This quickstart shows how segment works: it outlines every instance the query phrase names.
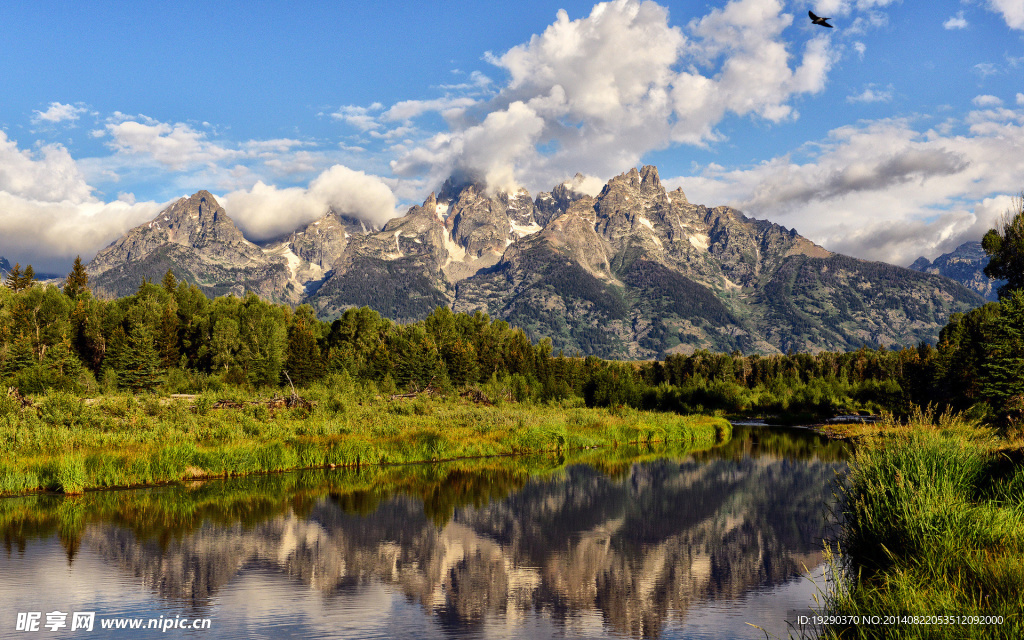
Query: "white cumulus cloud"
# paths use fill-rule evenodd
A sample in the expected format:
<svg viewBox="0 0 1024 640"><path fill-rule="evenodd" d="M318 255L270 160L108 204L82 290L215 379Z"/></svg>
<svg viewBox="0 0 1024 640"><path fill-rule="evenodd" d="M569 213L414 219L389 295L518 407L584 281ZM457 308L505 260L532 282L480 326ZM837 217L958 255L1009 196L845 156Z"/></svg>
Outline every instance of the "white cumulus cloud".
<svg viewBox="0 0 1024 640"><path fill-rule="evenodd" d="M992 11L1000 14L1011 29L1024 30L1024 0L989 0L989 4Z"/></svg>
<svg viewBox="0 0 1024 640"><path fill-rule="evenodd" d="M864 103L891 102L893 95L893 88L890 84L885 90L879 89L872 85L868 85L861 93L853 95L847 96L846 100L851 103L858 102Z"/></svg>
<svg viewBox="0 0 1024 640"><path fill-rule="evenodd" d="M185 123L165 123L141 116L139 120L131 119L107 124L105 128L112 140L107 145L117 152L134 158L152 161L173 170L180 170L191 166L218 163L241 155L238 151L225 148L208 140L206 133L197 130Z"/></svg>
<svg viewBox="0 0 1024 640"><path fill-rule="evenodd" d="M863 258L908 264L920 255L933 257L968 240L978 240L1006 208L1009 196L1020 191L1024 165L1024 111L1001 108L975 111L944 128L919 129L911 119L889 119L865 122L832 130L826 140L815 142L813 159L799 164L787 154L749 168L728 171L716 166L696 176L664 180L668 186L682 186L692 201L713 204L731 204L758 218L768 218L791 227L830 249Z"/></svg>
<svg viewBox="0 0 1024 640"><path fill-rule="evenodd" d="M90 198L91 190L77 164L65 148L58 144L45 145L33 153L27 150L20 150L17 143L7 137L6 133L0 130L0 190L15 196L38 200L82 202Z"/></svg>
<svg viewBox="0 0 1024 640"><path fill-rule="evenodd" d="M138 203L122 201L106 203L95 197L77 165L65 148L59 145L46 145L34 153L21 149L0 130L0 255L24 265L31 264L40 272L60 270L66 267L77 254L88 260L100 249L132 227L154 217L162 205L151 202Z"/></svg>
<svg viewBox="0 0 1024 640"><path fill-rule="evenodd" d="M984 108L1002 106L1003 102L1001 99L993 95L979 95L972 99L972 103L976 106Z"/></svg>
<svg viewBox="0 0 1024 640"><path fill-rule="evenodd" d="M305 187L282 188L259 181L249 189L234 191L220 198L221 203L249 240L260 241L282 236L325 215L330 207L341 213L353 215L370 223L380 225L397 215L395 194L380 178L336 164L324 171Z"/></svg>
<svg viewBox="0 0 1024 640"><path fill-rule="evenodd" d="M66 122L73 122L78 120L80 116L88 111L85 107L68 104L63 104L59 102L51 102L48 108L44 111L35 110L32 120L33 124L43 124L41 123L56 124Z"/></svg>
<svg viewBox="0 0 1024 640"><path fill-rule="evenodd" d="M968 26L968 22L964 17L964 11L960 11L954 16L949 18L943 23L943 27L948 30L953 30L964 29Z"/></svg>
<svg viewBox="0 0 1024 640"><path fill-rule="evenodd" d="M685 29L669 24L668 9L650 1L616 0L597 4L587 17L571 21L565 11L542 33L500 55L488 55L488 61L507 72L508 80L489 101L467 106L465 112L448 118L452 128L403 151L391 166L397 176L438 183L452 173L465 172L485 179L492 188L507 188L520 184L532 189L550 187L551 176L581 173L606 177L638 162L644 153L676 143L703 145L722 138L714 128L727 115L754 116L773 123L798 117L791 103L795 96L820 92L838 55L823 34L808 39L796 55L781 34L793 21L779 0L734 0L687 24ZM421 102L393 106L392 115L413 118Z"/></svg>

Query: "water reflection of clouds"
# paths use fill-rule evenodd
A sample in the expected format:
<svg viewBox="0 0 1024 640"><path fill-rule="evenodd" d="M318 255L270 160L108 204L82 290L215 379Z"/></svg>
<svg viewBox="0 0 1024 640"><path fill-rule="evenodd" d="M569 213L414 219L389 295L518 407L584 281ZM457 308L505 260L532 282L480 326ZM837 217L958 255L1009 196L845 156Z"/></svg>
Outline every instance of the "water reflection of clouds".
<svg viewBox="0 0 1024 640"><path fill-rule="evenodd" d="M0 587L0 613L11 620L11 578L27 593L78 593L74 602L52 602L55 609L95 601L129 616L160 609L211 611L220 637L601 637L605 636L720 637L725 624L731 637L762 637L746 621L785 633L777 624L787 611L806 607L814 587L793 578L804 564L821 564L822 509L840 461L794 455L809 448L807 442L790 444L762 439L755 443L734 442L718 456L702 454L681 462L659 461L634 465L626 475L614 479L581 465L547 478L535 478L501 500L456 508L453 520L439 526L418 499L406 495L382 496L368 513L348 511L343 496L322 497L299 514L289 509L268 513L265 520L227 526L207 524L157 544L158 534L140 542L130 531L110 523L90 523L73 564L54 539L30 543L24 556L0 560L11 568Z"/></svg>
<svg viewBox="0 0 1024 640"><path fill-rule="evenodd" d="M132 575L112 570L109 562L91 549L82 549L70 563L65 550L55 536L27 546L24 552L0 553L0 638L13 631L18 612L38 611L44 614L51 611L72 612L102 612L103 616L119 616L153 618L161 616L193 615L189 608L157 597ZM62 637L61 633L46 632L48 637ZM98 628L90 637L103 637ZM70 632L65 628L64 637L71 637Z"/></svg>

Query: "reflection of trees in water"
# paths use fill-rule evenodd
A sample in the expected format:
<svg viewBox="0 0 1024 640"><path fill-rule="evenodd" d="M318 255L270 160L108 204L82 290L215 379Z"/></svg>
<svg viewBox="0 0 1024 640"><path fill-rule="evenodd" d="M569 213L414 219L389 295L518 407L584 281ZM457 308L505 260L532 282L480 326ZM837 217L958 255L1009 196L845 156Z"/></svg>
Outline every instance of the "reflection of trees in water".
<svg viewBox="0 0 1024 640"><path fill-rule="evenodd" d="M205 525L170 540L157 535L141 541L123 525L91 524L82 541L166 597L184 600L199 608L241 571L254 564L274 568L334 598L372 580L390 584L431 612L443 627L463 628L480 624L489 615L501 614L512 620L534 611L561 620L585 611L598 611L612 628L631 635L657 636L668 618L682 618L694 603L711 598L734 598L754 587L776 585L820 562L824 504L831 498L831 483L842 464L830 452L818 459L805 442L783 451L742 433L729 448L680 461L662 461L634 465L629 475L614 480L586 466L571 467L552 478L532 480L503 499L461 499L435 487L420 496L340 493L256 523ZM473 478L471 473L452 483L454 494L472 489L484 497L504 495L522 483L522 478ZM439 522L438 514L455 511L449 522Z"/></svg>

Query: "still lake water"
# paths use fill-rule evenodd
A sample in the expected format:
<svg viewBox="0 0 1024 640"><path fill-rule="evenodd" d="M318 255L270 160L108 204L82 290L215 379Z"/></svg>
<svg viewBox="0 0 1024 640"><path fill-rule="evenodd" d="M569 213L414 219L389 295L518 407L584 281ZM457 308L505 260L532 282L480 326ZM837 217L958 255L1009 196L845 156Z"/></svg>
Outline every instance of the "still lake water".
<svg viewBox="0 0 1024 640"><path fill-rule="evenodd" d="M44 497L0 499L0 637L381 638L765 638L753 623L782 638L792 630L788 623L813 610L815 591L824 589L822 545L836 478L845 471L845 448L802 430L736 427L733 440L710 451L661 458L657 452L616 452L615 459L508 458L470 463L303 472L134 491L91 492L78 498ZM164 620L210 618L209 630L102 630L100 622L118 617ZM48 631L46 613L96 612L93 632L64 628ZM18 613L41 612L40 632L16 632Z"/></svg>

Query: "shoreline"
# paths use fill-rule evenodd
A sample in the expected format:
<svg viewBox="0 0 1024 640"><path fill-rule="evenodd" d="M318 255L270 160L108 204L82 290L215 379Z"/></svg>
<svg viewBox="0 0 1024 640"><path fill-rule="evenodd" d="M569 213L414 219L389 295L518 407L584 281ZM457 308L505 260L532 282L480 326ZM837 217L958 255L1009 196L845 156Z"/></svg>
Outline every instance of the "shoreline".
<svg viewBox="0 0 1024 640"><path fill-rule="evenodd" d="M0 459L0 497L49 493L72 495L87 491L161 486L174 483L309 469L358 468L370 465L430 463L527 454L573 452L649 444L680 445L685 449L704 448L729 439L732 428L726 419L709 416L682 416L622 408L594 409L577 406L506 403L500 406L483 406L460 399L423 397L401 402L382 400L359 402L357 398L321 398L318 405L268 411L259 400L246 406L209 410L213 403L200 397L199 411L189 411L178 403L162 404L160 398L105 397L87 405L81 398L65 398L65 415L55 417L51 407L23 411L17 426L0 427L0 439L7 435L8 448Z"/></svg>

